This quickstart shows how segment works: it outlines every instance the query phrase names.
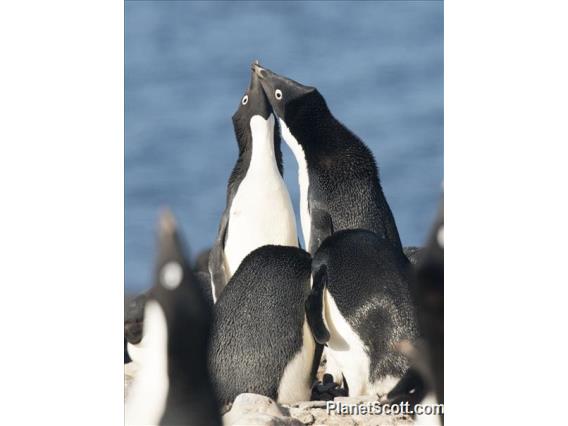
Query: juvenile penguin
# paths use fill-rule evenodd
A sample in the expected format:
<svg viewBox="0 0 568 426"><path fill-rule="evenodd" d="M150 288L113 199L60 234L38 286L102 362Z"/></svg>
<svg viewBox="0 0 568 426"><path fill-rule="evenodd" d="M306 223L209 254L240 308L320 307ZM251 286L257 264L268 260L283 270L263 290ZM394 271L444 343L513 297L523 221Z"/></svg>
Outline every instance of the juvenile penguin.
<svg viewBox="0 0 568 426"><path fill-rule="evenodd" d="M209 263L214 302L217 298L246 255L258 247L270 244L298 247L298 242L294 212L288 191L282 177L282 156L280 146L280 139L275 117L255 73L251 73L250 85L232 119L239 148L239 156L228 182L226 206L220 222L217 239L210 254Z"/></svg>
<svg viewBox="0 0 568 426"><path fill-rule="evenodd" d="M314 357L315 343L306 321L305 302L310 292L311 259L308 253L299 248L280 246L263 246L249 254L240 265L214 307L214 319L210 352L210 368L219 402L223 405L232 402L239 393L251 392L267 396L281 403L290 403L309 400L310 394L312 361Z"/></svg>
<svg viewBox="0 0 568 426"><path fill-rule="evenodd" d="M326 352L328 357L333 359L341 369L348 386L350 396L373 394L386 395L396 384L408 369L408 359L396 348L399 342L405 340L414 341L418 333L414 310L408 287L409 263L406 257L385 238L366 230L344 230L336 233L324 241L314 256L312 267L313 287L306 306L309 323L316 341L321 344L327 344Z"/></svg>
<svg viewBox="0 0 568 426"><path fill-rule="evenodd" d="M161 216L159 227L158 252L153 288L147 294L142 342L143 348L138 348L143 361L128 394L125 410L125 423L129 425L221 425L218 408L207 368L207 351L210 333L211 310L193 276L190 265L187 261L173 217L167 212Z"/></svg>
<svg viewBox="0 0 568 426"><path fill-rule="evenodd" d="M346 229L367 229L385 237L397 250L402 250L399 234L391 211L382 190L374 157L366 145L332 115L323 97L315 87L309 87L277 74L255 63L251 66L259 77L266 95L274 111L278 116L283 138L290 147L297 160L299 171L301 225L306 247L313 254L325 238L335 231Z"/></svg>

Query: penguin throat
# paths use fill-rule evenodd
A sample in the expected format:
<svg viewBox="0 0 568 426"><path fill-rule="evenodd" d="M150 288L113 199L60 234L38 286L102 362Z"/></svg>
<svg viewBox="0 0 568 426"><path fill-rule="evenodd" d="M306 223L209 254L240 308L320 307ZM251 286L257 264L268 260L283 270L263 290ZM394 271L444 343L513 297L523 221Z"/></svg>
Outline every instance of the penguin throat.
<svg viewBox="0 0 568 426"><path fill-rule="evenodd" d="M279 174L276 160L274 144L274 116L271 114L268 119L264 119L261 115L255 115L251 118L250 122L252 145L252 153L248 173L253 172L270 173L275 170Z"/></svg>
<svg viewBox="0 0 568 426"><path fill-rule="evenodd" d="M279 120L282 136L294 155L298 164L298 178L300 190L300 211L302 231L304 238L304 244L306 248L310 248L311 219L309 211L308 200L309 181L308 168L305 152L303 148L292 134L286 123L281 118Z"/></svg>

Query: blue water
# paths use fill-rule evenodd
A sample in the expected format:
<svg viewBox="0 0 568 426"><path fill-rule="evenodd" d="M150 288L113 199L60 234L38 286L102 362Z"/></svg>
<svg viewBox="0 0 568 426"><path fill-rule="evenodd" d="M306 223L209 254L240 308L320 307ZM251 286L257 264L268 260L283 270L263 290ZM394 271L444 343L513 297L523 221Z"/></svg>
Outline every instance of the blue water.
<svg viewBox="0 0 568 426"><path fill-rule="evenodd" d="M249 64L255 59L277 72L319 89L335 116L365 141L377 159L383 188L396 220L404 245L417 245L423 242L435 213L443 176L443 3L434 1L385 2L172 2L127 1L125 5L125 288L128 293L146 289L151 283L156 218L160 207L170 206L179 221L194 255L212 245L225 200L226 182L236 159L237 147L230 118L236 109L249 80ZM297 163L287 146L283 143L285 178L298 215Z"/></svg>

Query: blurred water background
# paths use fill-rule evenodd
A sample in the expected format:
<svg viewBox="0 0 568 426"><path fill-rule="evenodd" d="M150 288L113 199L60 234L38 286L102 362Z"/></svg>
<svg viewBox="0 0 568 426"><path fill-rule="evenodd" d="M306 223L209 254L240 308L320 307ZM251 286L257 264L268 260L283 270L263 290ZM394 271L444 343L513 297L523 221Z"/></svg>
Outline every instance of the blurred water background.
<svg viewBox="0 0 568 426"><path fill-rule="evenodd" d="M170 206L177 217L194 256L212 245L225 203L226 183L237 156L237 149L231 119L249 82L250 63L255 59L274 71L319 89L335 116L363 140L372 150L378 163L383 189L394 214L404 245L422 245L435 213L443 176L443 3L435 1L335 2L209 2L125 1L125 291L132 294L151 286L157 213L162 206ZM285 177L298 218L299 197L296 161L283 141Z"/></svg>

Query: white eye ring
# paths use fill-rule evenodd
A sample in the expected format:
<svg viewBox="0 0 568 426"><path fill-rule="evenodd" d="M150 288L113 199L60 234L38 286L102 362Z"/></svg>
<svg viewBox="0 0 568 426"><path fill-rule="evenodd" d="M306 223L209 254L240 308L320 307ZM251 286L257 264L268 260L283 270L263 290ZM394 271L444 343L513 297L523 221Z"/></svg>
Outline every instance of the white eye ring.
<svg viewBox="0 0 568 426"><path fill-rule="evenodd" d="M177 288L180 284L183 278L183 270L180 264L176 262L169 262L161 268L160 278L161 284L166 288L170 290Z"/></svg>
<svg viewBox="0 0 568 426"><path fill-rule="evenodd" d="M277 100L281 100L283 96L281 91L280 89L276 89L275 94L275 96Z"/></svg>
<svg viewBox="0 0 568 426"><path fill-rule="evenodd" d="M248 95L245 95L242 99L241 103L243 104L241 105L246 105L248 102Z"/></svg>

